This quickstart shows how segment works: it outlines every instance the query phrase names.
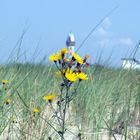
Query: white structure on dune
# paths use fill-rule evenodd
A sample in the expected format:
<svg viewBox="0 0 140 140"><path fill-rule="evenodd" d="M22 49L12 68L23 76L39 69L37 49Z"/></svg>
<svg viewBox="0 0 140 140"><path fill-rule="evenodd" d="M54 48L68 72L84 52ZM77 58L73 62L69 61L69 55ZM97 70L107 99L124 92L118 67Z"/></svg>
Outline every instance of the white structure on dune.
<svg viewBox="0 0 140 140"><path fill-rule="evenodd" d="M122 58L121 60L123 61L122 66L124 69L140 69L140 61L139 61L134 58Z"/></svg>
<svg viewBox="0 0 140 140"><path fill-rule="evenodd" d="M74 53L75 45L75 38L73 33L69 33L68 37L66 41L66 45L68 50L68 58L71 58L72 56L73 51Z"/></svg>
<svg viewBox="0 0 140 140"><path fill-rule="evenodd" d="M140 47L140 41L138 41L138 42L134 48L129 56L129 58L122 58L121 60L123 61L122 66L124 69L140 69L140 61L139 61L135 59L136 53L138 53L139 45Z"/></svg>

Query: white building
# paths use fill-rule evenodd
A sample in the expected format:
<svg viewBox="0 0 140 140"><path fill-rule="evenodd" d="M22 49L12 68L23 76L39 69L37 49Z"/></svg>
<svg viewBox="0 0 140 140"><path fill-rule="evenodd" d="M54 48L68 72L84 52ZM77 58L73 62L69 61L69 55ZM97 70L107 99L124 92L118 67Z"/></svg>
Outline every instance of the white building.
<svg viewBox="0 0 140 140"><path fill-rule="evenodd" d="M68 58L71 58L72 56L73 51L74 53L75 45L75 38L73 33L69 33L68 37L66 41L66 45L68 49Z"/></svg>
<svg viewBox="0 0 140 140"><path fill-rule="evenodd" d="M139 61L134 58L122 58L121 60L123 61L122 66L124 69L131 69L129 68L134 69L140 69L140 61Z"/></svg>

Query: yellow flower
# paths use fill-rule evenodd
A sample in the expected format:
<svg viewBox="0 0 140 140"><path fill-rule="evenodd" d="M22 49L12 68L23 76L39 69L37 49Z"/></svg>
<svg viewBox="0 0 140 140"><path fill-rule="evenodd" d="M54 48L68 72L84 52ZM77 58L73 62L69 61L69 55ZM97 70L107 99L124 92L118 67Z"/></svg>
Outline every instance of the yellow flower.
<svg viewBox="0 0 140 140"><path fill-rule="evenodd" d="M78 78L81 80L88 80L88 79L87 75L83 72L79 73L77 73Z"/></svg>
<svg viewBox="0 0 140 140"><path fill-rule="evenodd" d="M61 59L61 54L59 53L55 54L52 54L49 58L50 61L54 61L55 62Z"/></svg>
<svg viewBox="0 0 140 140"><path fill-rule="evenodd" d="M75 73L70 69L68 69L65 74L65 76L67 79L68 80L72 82L75 82L78 78L76 73Z"/></svg>
<svg viewBox="0 0 140 140"><path fill-rule="evenodd" d="M77 61L77 63L82 64L84 63L82 59L78 54L74 53L72 53L72 57L75 58L73 59Z"/></svg>
<svg viewBox="0 0 140 140"><path fill-rule="evenodd" d="M16 116L15 115L11 117L12 124L13 123L17 123L16 118Z"/></svg>
<svg viewBox="0 0 140 140"><path fill-rule="evenodd" d="M4 85L8 83L8 80L2 80L2 84Z"/></svg>
<svg viewBox="0 0 140 140"><path fill-rule="evenodd" d="M38 108L34 108L33 111L35 113L39 113L39 109Z"/></svg>
<svg viewBox="0 0 140 140"><path fill-rule="evenodd" d="M85 58L86 60L89 59L89 55L86 55Z"/></svg>
<svg viewBox="0 0 140 140"><path fill-rule="evenodd" d="M56 95L54 94L50 94L52 95L47 95L43 96L43 99L48 101L51 102L55 97L56 99Z"/></svg>
<svg viewBox="0 0 140 140"><path fill-rule="evenodd" d="M88 58L89 60L89 56L87 55L86 55L83 60L84 64L87 60Z"/></svg>
<svg viewBox="0 0 140 140"><path fill-rule="evenodd" d="M12 101L11 99L7 99L5 102L6 105L10 104Z"/></svg>
<svg viewBox="0 0 140 140"><path fill-rule="evenodd" d="M58 76L64 75L64 74L66 70L64 69L60 71L55 72L57 73L54 73Z"/></svg>
<svg viewBox="0 0 140 140"><path fill-rule="evenodd" d="M68 53L68 52L67 48L63 48L61 51L62 56L63 55Z"/></svg>
<svg viewBox="0 0 140 140"><path fill-rule="evenodd" d="M57 71L55 74L58 76L61 76L62 75L61 71Z"/></svg>

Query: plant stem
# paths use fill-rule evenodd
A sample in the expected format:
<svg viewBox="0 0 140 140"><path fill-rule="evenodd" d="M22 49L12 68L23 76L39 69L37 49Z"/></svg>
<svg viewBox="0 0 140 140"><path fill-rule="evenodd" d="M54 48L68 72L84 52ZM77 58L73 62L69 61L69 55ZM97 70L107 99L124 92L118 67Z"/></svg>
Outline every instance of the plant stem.
<svg viewBox="0 0 140 140"><path fill-rule="evenodd" d="M65 124L66 112L68 101L68 92L69 94L68 90L69 92L69 87L65 88L67 89L65 99L65 103L63 113L62 126L62 135L61 140L65 139L64 136L65 128Z"/></svg>

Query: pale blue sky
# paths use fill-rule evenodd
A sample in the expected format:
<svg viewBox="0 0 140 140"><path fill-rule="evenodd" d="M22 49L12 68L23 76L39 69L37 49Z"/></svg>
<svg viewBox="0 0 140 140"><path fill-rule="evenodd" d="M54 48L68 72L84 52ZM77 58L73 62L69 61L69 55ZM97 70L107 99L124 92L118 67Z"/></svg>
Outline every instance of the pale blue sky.
<svg viewBox="0 0 140 140"><path fill-rule="evenodd" d="M92 62L98 61L99 53L100 55L102 51L102 63L112 54L110 61L114 64L120 65L121 63L120 59L128 54L130 50L132 50L140 38L140 0L72 0L70 1L62 0L11 0L0 0L0 58L0 62L5 62L20 36L24 28L28 28L22 43L21 56L25 51L27 56L27 60L31 59L38 43L40 41L39 47L37 52L40 52L38 57L36 59L38 62L45 55L49 55L54 52L57 52L60 48L65 47L65 42L68 34L71 30L75 34L76 42L76 47L78 47L83 40L93 27L97 25L100 20L114 7L118 6L118 8L108 17L105 20L88 39L78 53L82 56L85 54L89 54L91 58ZM135 58L140 59L140 48ZM16 57L16 48L14 53ZM24 56L20 59L23 60Z"/></svg>

